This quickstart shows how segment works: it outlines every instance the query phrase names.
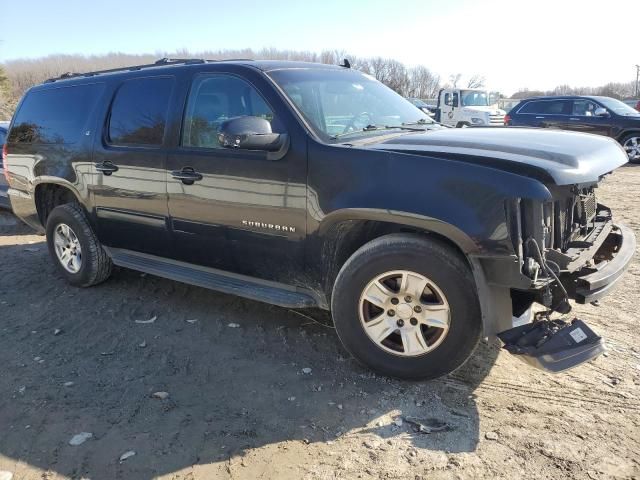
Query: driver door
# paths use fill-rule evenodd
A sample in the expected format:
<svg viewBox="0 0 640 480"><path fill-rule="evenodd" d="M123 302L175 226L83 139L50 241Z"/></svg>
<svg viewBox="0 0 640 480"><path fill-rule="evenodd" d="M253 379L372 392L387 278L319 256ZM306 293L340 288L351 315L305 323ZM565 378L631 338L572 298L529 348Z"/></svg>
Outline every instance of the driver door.
<svg viewBox="0 0 640 480"><path fill-rule="evenodd" d="M189 79L191 84L183 115L179 146L167 156L167 181L169 216L173 234L172 257L179 260L263 279L291 283L291 273L300 269L306 228L306 147L292 144L284 156L274 160L267 152L223 147L218 140L218 126L229 118L247 115L268 119L275 133L286 133L283 125L257 89L247 80L235 74L218 72L198 74ZM182 172L194 172L196 179L180 179Z"/></svg>

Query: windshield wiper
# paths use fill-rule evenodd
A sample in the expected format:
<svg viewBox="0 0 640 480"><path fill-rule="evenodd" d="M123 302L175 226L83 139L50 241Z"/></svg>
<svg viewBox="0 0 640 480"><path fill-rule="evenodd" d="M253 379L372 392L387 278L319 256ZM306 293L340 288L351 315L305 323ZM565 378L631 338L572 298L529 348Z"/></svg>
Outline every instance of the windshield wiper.
<svg viewBox="0 0 640 480"><path fill-rule="evenodd" d="M372 124L368 125L362 129L353 131L336 134L330 137L332 139L336 139L344 136L356 134L362 132L376 131L398 129L403 130L421 132L425 130L421 128L413 128L408 124L403 124L401 125L374 125Z"/></svg>
<svg viewBox="0 0 640 480"><path fill-rule="evenodd" d="M418 121L414 122L406 122L401 125L405 126L420 125L424 126L437 125L444 126L448 126L434 120L419 119Z"/></svg>

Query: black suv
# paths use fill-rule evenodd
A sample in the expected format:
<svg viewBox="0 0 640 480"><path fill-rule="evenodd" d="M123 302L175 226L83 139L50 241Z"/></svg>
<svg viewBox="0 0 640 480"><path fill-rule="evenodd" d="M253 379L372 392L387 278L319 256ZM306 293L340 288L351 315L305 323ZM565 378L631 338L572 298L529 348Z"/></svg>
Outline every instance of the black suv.
<svg viewBox="0 0 640 480"><path fill-rule="evenodd" d="M569 311L569 298L585 304L606 295L623 273L636 249L634 233L613 221L610 209L596 201L595 190L603 176L628 161L621 148L611 139L529 129L445 129L381 83L349 67L273 61L166 60L115 71L68 74L30 89L20 103L10 128L5 159L12 208L17 215L40 232L46 232L49 252L61 275L73 285L86 287L106 281L115 265L290 308L316 307L331 310L339 338L354 357L377 371L401 378L432 378L455 370L470 356L481 337L500 333L508 349L531 363L550 370L563 370L598 355L603 341L583 324L544 320L528 325L533 302L545 305L548 313Z"/></svg>
<svg viewBox="0 0 640 480"><path fill-rule="evenodd" d="M616 139L624 148L630 161L636 163L640 162L640 113L630 106L618 100L609 97L597 96L560 96L556 97L535 97L524 100L514 107L505 118L505 125L512 126L541 127L562 129L607 136Z"/></svg>

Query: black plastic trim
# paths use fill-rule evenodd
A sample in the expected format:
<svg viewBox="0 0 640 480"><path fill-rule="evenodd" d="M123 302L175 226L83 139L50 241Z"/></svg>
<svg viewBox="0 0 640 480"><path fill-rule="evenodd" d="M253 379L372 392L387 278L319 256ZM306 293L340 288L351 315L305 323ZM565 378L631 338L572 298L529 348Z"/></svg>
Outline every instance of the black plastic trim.
<svg viewBox="0 0 640 480"><path fill-rule="evenodd" d="M219 270L123 249L104 247L114 264L177 281L283 307L292 308L308 308L313 307L326 308L326 300L318 298L311 292L291 286Z"/></svg>

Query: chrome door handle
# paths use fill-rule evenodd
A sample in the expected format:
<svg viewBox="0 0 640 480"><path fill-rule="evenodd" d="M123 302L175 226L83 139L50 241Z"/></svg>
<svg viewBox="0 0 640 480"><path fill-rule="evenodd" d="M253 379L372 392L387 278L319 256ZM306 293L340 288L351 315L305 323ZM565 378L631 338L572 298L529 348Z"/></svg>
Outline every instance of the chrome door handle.
<svg viewBox="0 0 640 480"><path fill-rule="evenodd" d="M534 118L539 119L543 119L546 117L542 116L537 116Z"/></svg>
<svg viewBox="0 0 640 480"><path fill-rule="evenodd" d="M580 118L572 117L569 119L575 121L580 120L578 119Z"/></svg>
<svg viewBox="0 0 640 480"><path fill-rule="evenodd" d="M185 167L180 170L172 171L171 174L173 178L181 181L187 185L192 185L195 181L199 181L203 179L203 175L197 172L191 167Z"/></svg>
<svg viewBox="0 0 640 480"><path fill-rule="evenodd" d="M104 162L96 163L95 166L96 170L103 173L104 175L109 176L114 172L118 171L120 169L110 161L102 161Z"/></svg>

